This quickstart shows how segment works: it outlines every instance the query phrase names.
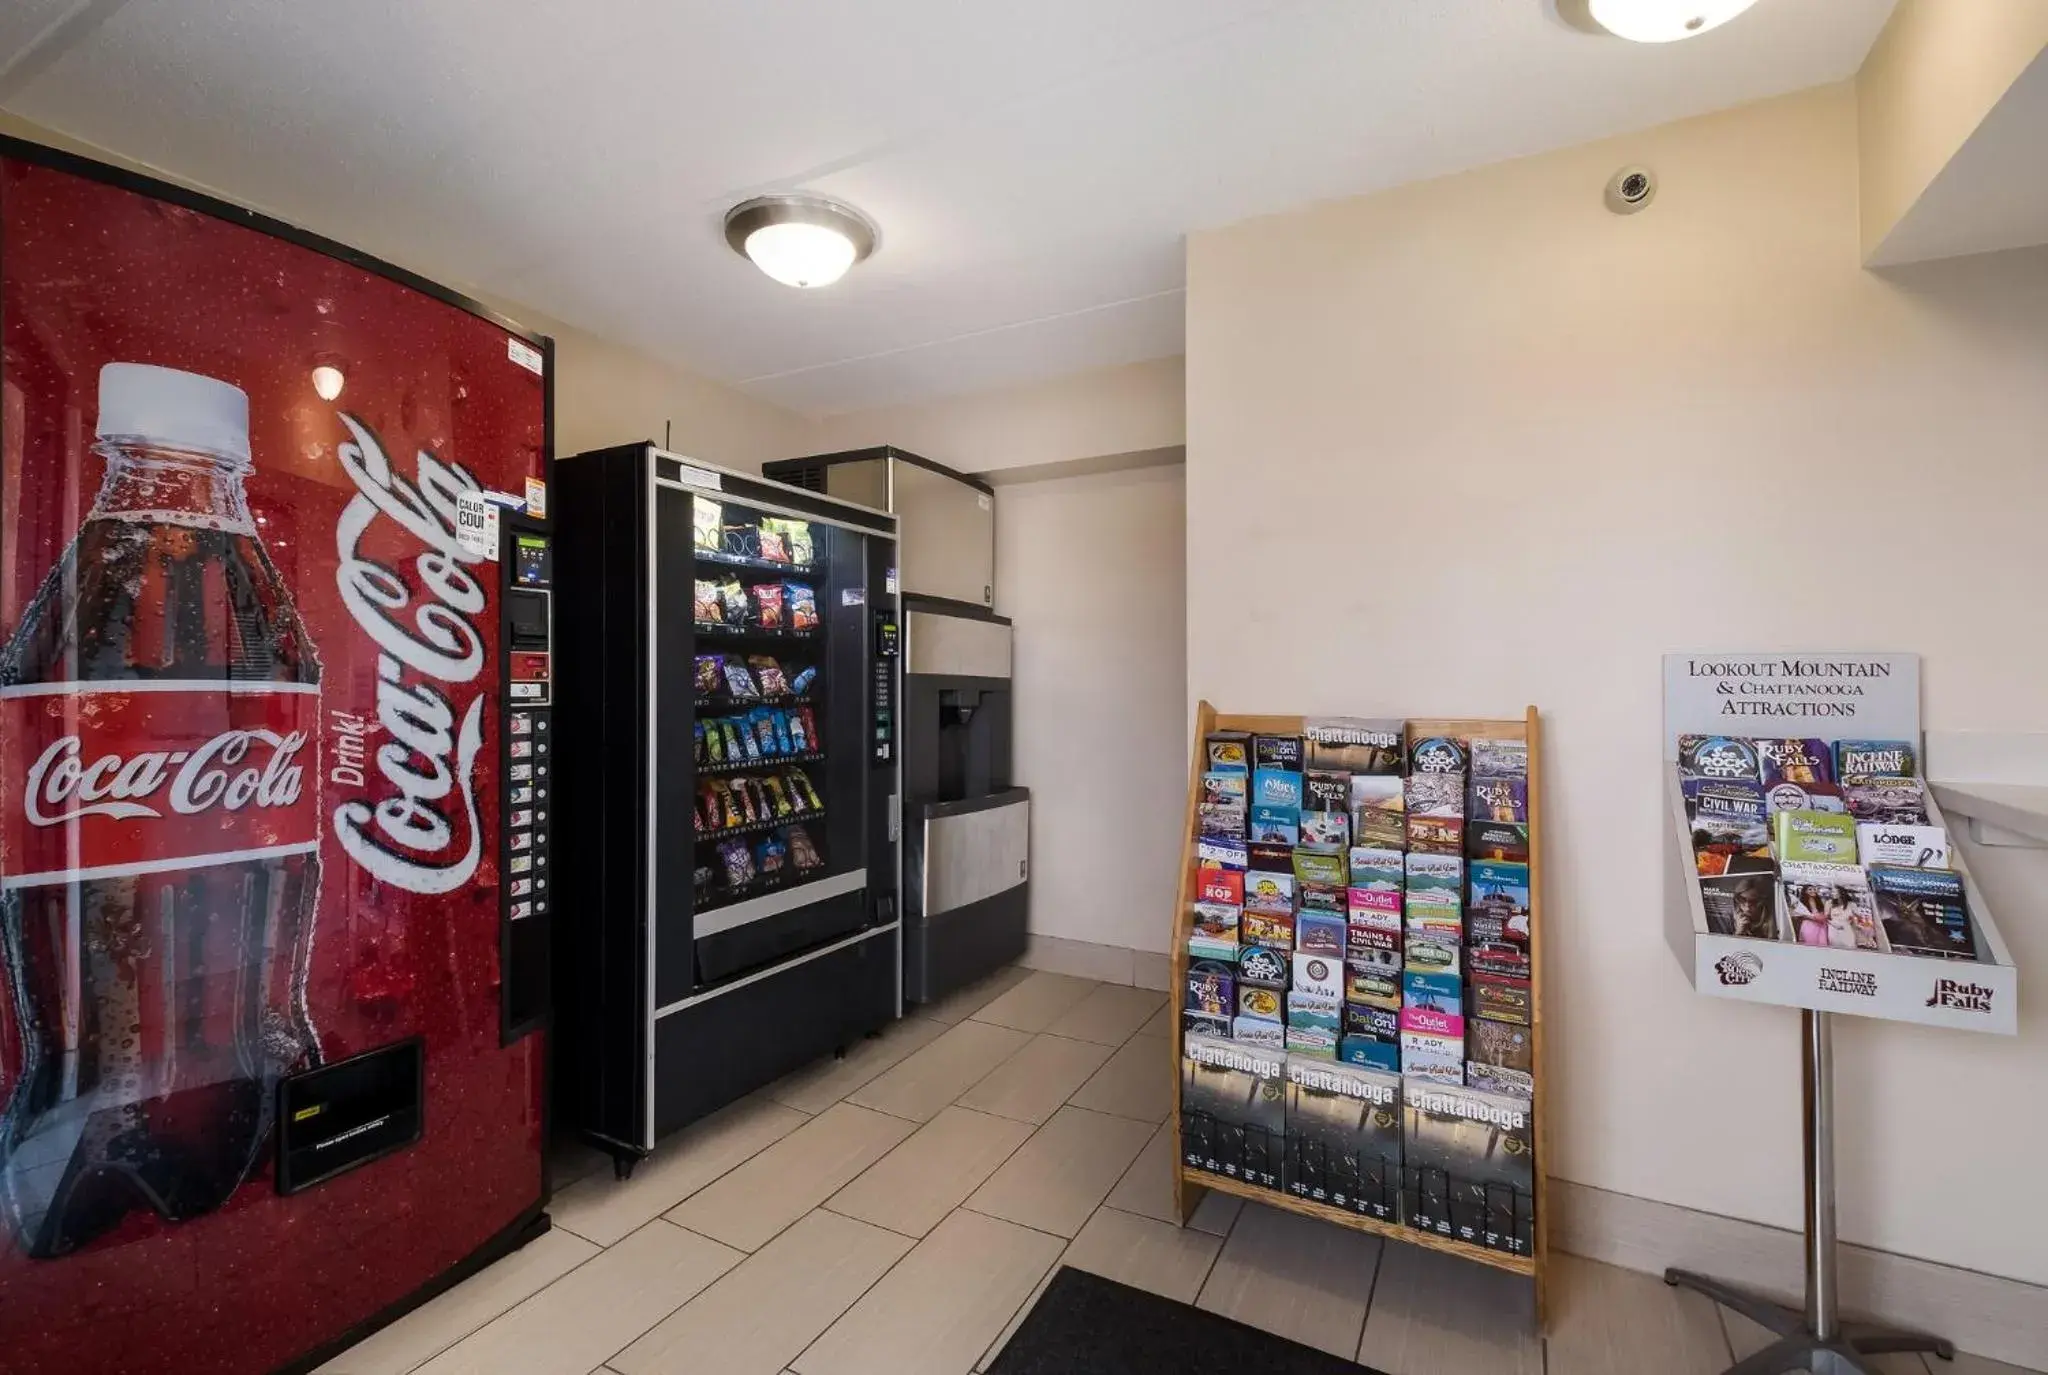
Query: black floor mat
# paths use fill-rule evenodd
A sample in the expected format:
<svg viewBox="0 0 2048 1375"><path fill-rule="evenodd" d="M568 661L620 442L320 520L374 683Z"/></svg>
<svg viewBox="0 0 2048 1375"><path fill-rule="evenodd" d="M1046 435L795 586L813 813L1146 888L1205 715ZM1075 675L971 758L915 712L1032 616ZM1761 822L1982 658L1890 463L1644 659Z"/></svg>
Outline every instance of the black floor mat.
<svg viewBox="0 0 2048 1375"><path fill-rule="evenodd" d="M1209 1312L1068 1267L1063 1267L988 1370L988 1375L1380 1375L1367 1368Z"/></svg>

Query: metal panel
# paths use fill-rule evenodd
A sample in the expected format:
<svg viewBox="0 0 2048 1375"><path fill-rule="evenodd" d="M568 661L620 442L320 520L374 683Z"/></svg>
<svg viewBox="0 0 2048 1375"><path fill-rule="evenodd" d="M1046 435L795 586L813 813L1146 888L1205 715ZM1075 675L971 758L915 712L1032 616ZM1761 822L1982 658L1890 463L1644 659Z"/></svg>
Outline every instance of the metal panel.
<svg viewBox="0 0 2048 1375"><path fill-rule="evenodd" d="M798 907L864 888L867 884L867 869L861 868L772 892L759 897L695 915L694 934L699 938L720 933L775 916Z"/></svg>
<svg viewBox="0 0 2048 1375"><path fill-rule="evenodd" d="M965 906L1017 886L1028 879L1030 801L1028 796L1008 805L925 819L924 911L927 916Z"/></svg>
<svg viewBox="0 0 2048 1375"><path fill-rule="evenodd" d="M899 519L901 587L905 593L942 597L985 607L993 604L995 522L992 496L950 475L904 461L892 460L890 508Z"/></svg>
<svg viewBox="0 0 2048 1375"><path fill-rule="evenodd" d="M1012 628L1006 624L912 609L907 616L907 673L1007 679L1012 675Z"/></svg>

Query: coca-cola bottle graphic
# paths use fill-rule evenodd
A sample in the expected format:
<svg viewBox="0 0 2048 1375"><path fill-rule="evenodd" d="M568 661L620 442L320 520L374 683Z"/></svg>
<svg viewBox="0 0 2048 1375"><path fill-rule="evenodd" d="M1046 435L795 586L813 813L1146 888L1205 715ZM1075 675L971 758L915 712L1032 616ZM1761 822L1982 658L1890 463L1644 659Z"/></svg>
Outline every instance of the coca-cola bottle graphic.
<svg viewBox="0 0 2048 1375"><path fill-rule="evenodd" d="M318 662L286 584L261 543L243 488L251 467L246 394L224 381L160 367L115 362L101 370L96 450L107 466L95 504L0 652L0 959L20 1063L0 1066L0 1206L19 1246L35 1257L59 1257L106 1233L139 1208L176 1222L219 1208L265 1156L279 1076L319 1058L304 989L318 892Z"/></svg>

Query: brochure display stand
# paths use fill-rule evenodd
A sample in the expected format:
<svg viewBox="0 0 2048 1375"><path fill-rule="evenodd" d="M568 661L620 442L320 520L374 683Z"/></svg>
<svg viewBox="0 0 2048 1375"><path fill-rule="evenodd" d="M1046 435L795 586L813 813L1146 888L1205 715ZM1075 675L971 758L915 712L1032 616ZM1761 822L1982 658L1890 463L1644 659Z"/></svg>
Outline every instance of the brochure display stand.
<svg viewBox="0 0 2048 1375"><path fill-rule="evenodd" d="M1954 1353L1942 1338L1841 1320L1836 1265L1831 1018L1837 1013L2010 1035L2017 1029L2018 976L2005 942L1917 767L1922 756L1917 655L1761 653L1672 654L1665 658L1665 776L1670 814L1666 899L1668 940L1688 977L1703 995L1801 1008L1804 1124L1806 1291L1803 1310L1793 1310L1712 1279L1673 1268L1666 1282L1699 1291L1777 1334L1779 1341L1735 1365L1728 1375L1797 1371L1870 1371L1862 1356L1893 1352Z"/></svg>
<svg viewBox="0 0 2048 1375"><path fill-rule="evenodd" d="M1519 718L1381 720L1219 714L1206 701L1198 707L1177 905L1173 984L1182 1005L1174 1026L1176 1201L1184 1220L1211 1189L1531 1277L1539 1328L1543 1317L1547 1214L1542 997L1541 756L1536 709Z"/></svg>

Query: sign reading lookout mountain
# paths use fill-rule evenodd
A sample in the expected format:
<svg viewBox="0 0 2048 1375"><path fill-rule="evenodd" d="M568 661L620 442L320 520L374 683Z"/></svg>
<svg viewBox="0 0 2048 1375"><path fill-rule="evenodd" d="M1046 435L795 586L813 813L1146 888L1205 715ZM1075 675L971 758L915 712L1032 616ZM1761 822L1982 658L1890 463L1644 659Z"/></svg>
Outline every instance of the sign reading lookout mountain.
<svg viewBox="0 0 2048 1375"><path fill-rule="evenodd" d="M1731 734L1818 736L1824 738L1910 738L1918 732L1918 656L1895 654L1750 653L1674 653L1665 657L1667 721L1686 720L1698 731L1710 719Z"/></svg>

